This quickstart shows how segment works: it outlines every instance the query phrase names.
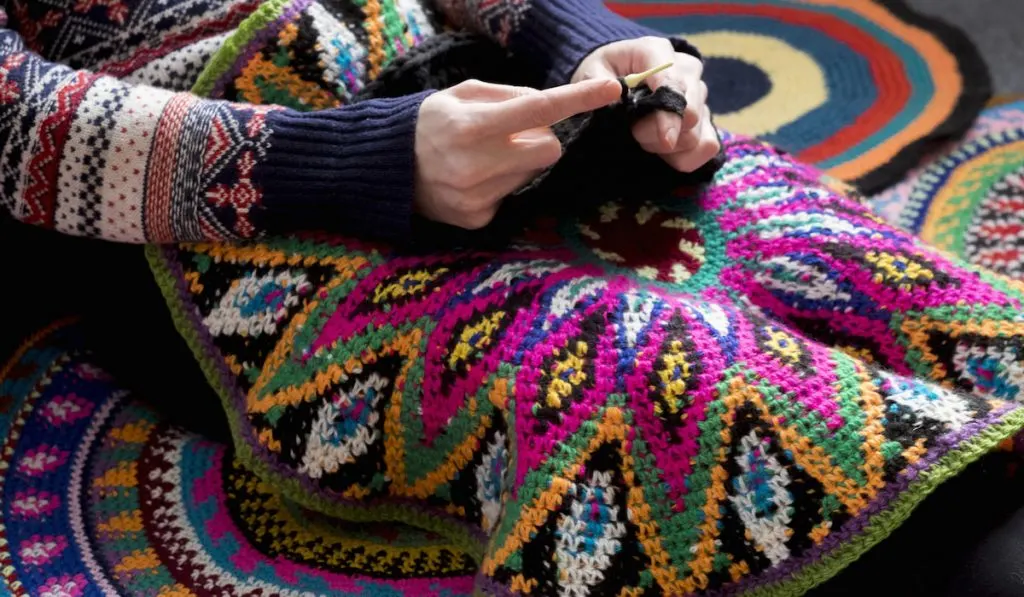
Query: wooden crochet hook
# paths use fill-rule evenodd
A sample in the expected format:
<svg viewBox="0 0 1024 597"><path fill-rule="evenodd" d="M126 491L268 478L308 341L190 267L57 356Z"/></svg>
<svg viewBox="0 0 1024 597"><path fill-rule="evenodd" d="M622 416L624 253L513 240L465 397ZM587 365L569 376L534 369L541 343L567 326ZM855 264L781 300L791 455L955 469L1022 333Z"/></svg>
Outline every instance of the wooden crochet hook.
<svg viewBox="0 0 1024 597"><path fill-rule="evenodd" d="M673 66L674 62L669 62L640 73L631 74L624 77L622 79L623 84L629 89L634 89L650 77Z"/></svg>

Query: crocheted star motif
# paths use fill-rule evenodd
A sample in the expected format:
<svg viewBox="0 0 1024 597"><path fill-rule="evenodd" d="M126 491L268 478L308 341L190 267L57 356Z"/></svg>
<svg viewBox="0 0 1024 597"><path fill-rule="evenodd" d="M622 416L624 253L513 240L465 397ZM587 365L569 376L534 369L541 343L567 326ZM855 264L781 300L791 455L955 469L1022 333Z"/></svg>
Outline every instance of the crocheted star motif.
<svg viewBox="0 0 1024 597"><path fill-rule="evenodd" d="M727 145L729 161L706 191L681 201L679 198L585 207L551 224L555 239L523 241L497 251L465 250L423 254L369 247L339 238L283 241L251 248L168 249L168 267L183 266L191 276L176 280L204 317L253 271L238 311L266 305L260 315L286 310L272 334L212 336L213 355L253 365L229 409L254 457L319 501L347 508L416 504L409 521L422 524L425 511L481 541L477 580L485 591L556 595L683 595L759 582L857 530L952 445L1003 416L1024 385L1020 289L986 272L968 271L904 233L879 224L862 207L810 183L807 172L764 146L736 140ZM672 269L704 251L674 279Z"/></svg>
<svg viewBox="0 0 1024 597"><path fill-rule="evenodd" d="M663 282L682 283L689 279L705 262L704 240L695 223L684 215L666 211L650 201L638 206L609 202L600 207L593 218L579 222L577 226L580 239L599 259L631 270L644 279Z"/></svg>

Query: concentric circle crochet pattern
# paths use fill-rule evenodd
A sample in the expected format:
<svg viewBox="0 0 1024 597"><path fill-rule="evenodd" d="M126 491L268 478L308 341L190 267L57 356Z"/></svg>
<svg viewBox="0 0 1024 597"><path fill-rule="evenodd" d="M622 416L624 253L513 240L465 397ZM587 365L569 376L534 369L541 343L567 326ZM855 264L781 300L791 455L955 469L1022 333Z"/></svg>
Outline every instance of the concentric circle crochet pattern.
<svg viewBox="0 0 1024 597"><path fill-rule="evenodd" d="M73 329L58 329L28 345L0 376L0 426L5 442L0 471L3 517L0 526L0 557L5 594L18 596L111 595L139 596L208 595L469 596L476 567L472 558L437 535L396 523L354 524L312 513L283 499L275 489L240 466L229 449L163 423L155 412L132 399L80 350Z"/></svg>
<svg viewBox="0 0 1024 597"><path fill-rule="evenodd" d="M949 146L912 173L904 182L872 199L876 209L905 228L920 235L925 241L974 263L1018 279L1024 278L1024 102L1019 101L985 110L962 142Z"/></svg>
<svg viewBox="0 0 1024 597"><path fill-rule="evenodd" d="M705 78L710 90L709 101L719 125L734 133L760 137L841 179L856 184L866 192L874 192L897 180L920 159L923 140L961 134L983 107L990 93L987 71L972 43L953 27L916 14L896 0L735 0L726 2L625 0L607 3L617 12L664 32L680 35L698 47L706 59Z"/></svg>

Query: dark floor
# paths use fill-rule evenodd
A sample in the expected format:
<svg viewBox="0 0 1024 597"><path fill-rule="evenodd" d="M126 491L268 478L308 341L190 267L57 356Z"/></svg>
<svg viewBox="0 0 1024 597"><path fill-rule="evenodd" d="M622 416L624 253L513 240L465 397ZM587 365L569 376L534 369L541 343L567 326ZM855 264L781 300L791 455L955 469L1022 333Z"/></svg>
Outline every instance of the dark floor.
<svg viewBox="0 0 1024 597"><path fill-rule="evenodd" d="M907 0L908 4L921 13L941 18L963 29L979 49L991 72L996 94L1024 94L1024 44L1021 39L1024 34L1024 0Z"/></svg>

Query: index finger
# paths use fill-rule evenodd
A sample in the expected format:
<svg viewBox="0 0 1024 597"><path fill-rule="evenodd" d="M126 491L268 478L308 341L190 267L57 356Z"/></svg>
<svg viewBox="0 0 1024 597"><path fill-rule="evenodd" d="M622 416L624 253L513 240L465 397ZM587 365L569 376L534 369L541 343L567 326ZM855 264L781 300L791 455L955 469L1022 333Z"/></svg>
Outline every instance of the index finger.
<svg viewBox="0 0 1024 597"><path fill-rule="evenodd" d="M621 86L616 79L592 79L584 81L543 90L484 106L486 114L482 128L486 134L513 134L536 128L548 127L560 121L580 113L591 111L604 107L617 101L621 94Z"/></svg>

